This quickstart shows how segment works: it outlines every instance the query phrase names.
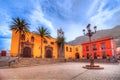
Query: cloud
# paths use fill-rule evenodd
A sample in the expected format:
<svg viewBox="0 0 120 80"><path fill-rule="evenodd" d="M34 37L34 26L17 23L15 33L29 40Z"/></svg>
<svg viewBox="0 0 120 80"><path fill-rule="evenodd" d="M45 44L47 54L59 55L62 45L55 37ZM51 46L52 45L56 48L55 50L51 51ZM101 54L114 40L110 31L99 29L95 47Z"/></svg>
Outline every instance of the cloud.
<svg viewBox="0 0 120 80"><path fill-rule="evenodd" d="M52 33L53 36L55 31L55 30L53 25L52 22L45 18L45 16L43 12L39 3L40 2L35 3L34 8L35 6L35 8L29 16L30 16L31 24L34 25L35 25L34 28L35 31L35 26L38 27L36 26L40 26L40 24L44 26L49 28Z"/></svg>
<svg viewBox="0 0 120 80"><path fill-rule="evenodd" d="M70 24L66 26L68 26L70 27L65 30L65 34L66 40L67 42L72 40L81 35L83 35L83 31L82 33L83 27L85 25L81 25L81 23L77 24ZM64 32L64 29L63 30Z"/></svg>
<svg viewBox="0 0 120 80"><path fill-rule="evenodd" d="M4 50L8 49L6 50L10 50L11 44L11 39L9 38L0 38L0 49Z"/></svg>
<svg viewBox="0 0 120 80"><path fill-rule="evenodd" d="M4 36L9 37L11 36L11 32L9 28L9 22L11 21L11 17L10 16L7 12L8 11L4 11L0 12L0 18L1 16L0 21L0 28L1 26L0 31L0 36Z"/></svg>
<svg viewBox="0 0 120 80"><path fill-rule="evenodd" d="M102 12L104 7L106 4L103 2L101 2L99 7L97 11L100 12Z"/></svg>
<svg viewBox="0 0 120 80"><path fill-rule="evenodd" d="M9 37L11 36L11 32L9 28L9 25L7 24L4 24L0 25L2 28L0 28L0 36L4 36Z"/></svg>
<svg viewBox="0 0 120 80"><path fill-rule="evenodd" d="M98 7L97 12L96 14L90 17L90 23L94 24L92 25L97 25L99 29L105 29L109 27L110 29L110 27L114 27L115 26L109 24L112 23L112 19L114 18L113 15L114 17L116 13L120 11L120 7L115 7L111 9L110 8L108 5L106 8L107 3L103 2L100 3L102 4ZM116 20L116 17L115 18ZM110 21L109 22L109 20L110 20Z"/></svg>
<svg viewBox="0 0 120 80"><path fill-rule="evenodd" d="M52 18L53 17L59 19L63 19L61 20L69 18L70 16L69 17L70 13L69 13L71 10L71 5L72 7L71 2L71 0L67 1L69 0L59 1L61 0L45 0L47 1L44 0L40 2L41 7L43 11L47 16L48 17Z"/></svg>
<svg viewBox="0 0 120 80"><path fill-rule="evenodd" d="M8 26L10 25L11 19L11 18L18 17L23 18L29 23L31 27L31 31L36 31L36 27L41 26L43 26L42 25L46 27L50 30L52 38L57 36L57 29L59 29L61 27L65 33L66 40L68 41L72 40L77 37L81 35L83 35L82 29L86 27L88 23L91 23L91 25L96 25L100 31L100 29L105 29L113 27L120 24L119 22L120 20L120 1L118 0L110 0L112 1L106 0L100 0L102 1L96 0L92 0L94 1L88 0L23 0L19 1L15 0L12 2L9 0L5 1L5 2L0 0L1 5L0 6L0 40L3 42L0 42L1 44L4 43L3 37L4 39L9 39L11 36L11 31L10 31ZM5 45L7 45L6 43L10 44L9 41L6 40L6 41ZM0 46L0 47L1 48L4 45Z"/></svg>
<svg viewBox="0 0 120 80"><path fill-rule="evenodd" d="M5 49L3 50L10 49L11 39L11 34L12 36L11 32L12 33L9 28L9 25L11 24L9 24L11 20L11 16L6 8L2 8L1 6L0 11L0 49ZM3 7L5 6L3 5L2 5Z"/></svg>
<svg viewBox="0 0 120 80"><path fill-rule="evenodd" d="M97 7L97 6L99 2L99 0L93 0L93 2L90 7L87 13L87 16L90 16L92 13L93 15L93 13Z"/></svg>

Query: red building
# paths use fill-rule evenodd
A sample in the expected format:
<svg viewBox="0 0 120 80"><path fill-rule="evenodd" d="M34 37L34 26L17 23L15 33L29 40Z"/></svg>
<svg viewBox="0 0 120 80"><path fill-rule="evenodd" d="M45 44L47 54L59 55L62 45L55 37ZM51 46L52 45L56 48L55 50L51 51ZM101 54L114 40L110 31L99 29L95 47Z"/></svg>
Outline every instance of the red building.
<svg viewBox="0 0 120 80"><path fill-rule="evenodd" d="M6 56L6 51L1 51L1 56Z"/></svg>
<svg viewBox="0 0 120 80"><path fill-rule="evenodd" d="M92 40L90 45L90 42L86 42L82 43L82 45L83 57L85 57L85 58L89 59L89 55L93 55L91 56L95 59L100 58L106 59L104 58L110 57L114 57L112 56L116 57L116 43L114 39L112 38L101 38L103 39L93 40Z"/></svg>

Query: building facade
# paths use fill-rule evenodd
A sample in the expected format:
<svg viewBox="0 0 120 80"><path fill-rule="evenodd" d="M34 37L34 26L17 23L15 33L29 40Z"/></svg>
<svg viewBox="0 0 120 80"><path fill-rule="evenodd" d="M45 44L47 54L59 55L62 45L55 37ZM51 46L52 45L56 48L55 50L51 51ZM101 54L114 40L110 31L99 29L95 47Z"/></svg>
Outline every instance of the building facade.
<svg viewBox="0 0 120 80"><path fill-rule="evenodd" d="M116 55L117 59L119 59L120 61L120 47L117 47L117 54Z"/></svg>
<svg viewBox="0 0 120 80"><path fill-rule="evenodd" d="M31 57L38 58L40 57L44 59L45 58L51 58L58 59L58 50L57 39L51 37L49 38L45 38L45 41L44 39L42 46L41 43L41 37L38 35L32 32L28 32L26 35L22 34L20 38L20 54L18 54L19 37L19 33L16 33L13 29L12 33L11 46L10 55L13 56L17 56L19 55L23 57ZM72 58L79 58L79 60L82 56L82 50L81 52L82 48L81 50L82 47L78 45L74 46L66 44L64 46L64 58L66 58L67 59L71 57ZM66 49L66 45L69 49L70 47L70 51L67 51ZM42 53L41 51L42 48ZM76 57L77 56L79 57Z"/></svg>
<svg viewBox="0 0 120 80"><path fill-rule="evenodd" d="M66 59L82 59L82 46L81 45L77 45L73 46L68 44L65 44L64 49L64 51Z"/></svg>
<svg viewBox="0 0 120 80"><path fill-rule="evenodd" d="M82 47L83 57L89 59L89 58L91 54L94 59L100 58L104 59L108 57L114 57L112 56L116 57L116 43L114 39L112 38L101 38L103 39L93 40L92 40L90 45L90 42L86 42L82 43Z"/></svg>

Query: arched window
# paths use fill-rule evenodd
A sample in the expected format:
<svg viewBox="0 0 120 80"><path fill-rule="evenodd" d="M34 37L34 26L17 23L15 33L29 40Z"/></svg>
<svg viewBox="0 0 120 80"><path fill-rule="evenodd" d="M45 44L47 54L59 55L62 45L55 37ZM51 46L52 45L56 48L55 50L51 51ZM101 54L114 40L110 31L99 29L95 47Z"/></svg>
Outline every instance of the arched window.
<svg viewBox="0 0 120 80"><path fill-rule="evenodd" d="M68 51L68 47L66 47L66 51Z"/></svg>
<svg viewBox="0 0 120 80"><path fill-rule="evenodd" d="M105 59L106 59L106 52L102 52L102 58Z"/></svg>
<svg viewBox="0 0 120 80"><path fill-rule="evenodd" d="M44 40L44 43L47 44L48 43L47 40Z"/></svg>
<svg viewBox="0 0 120 80"><path fill-rule="evenodd" d="M70 48L70 52L72 52L72 48Z"/></svg>
<svg viewBox="0 0 120 80"><path fill-rule="evenodd" d="M52 45L54 45L54 42L51 42Z"/></svg>
<svg viewBox="0 0 120 80"><path fill-rule="evenodd" d="M89 46L86 46L86 51L89 51Z"/></svg>
<svg viewBox="0 0 120 80"><path fill-rule="evenodd" d="M31 40L31 42L34 42L34 37L32 35Z"/></svg>
<svg viewBox="0 0 120 80"><path fill-rule="evenodd" d="M76 51L78 51L78 48L76 48Z"/></svg>
<svg viewBox="0 0 120 80"><path fill-rule="evenodd" d="M25 35L23 33L21 36L21 40L25 40Z"/></svg>

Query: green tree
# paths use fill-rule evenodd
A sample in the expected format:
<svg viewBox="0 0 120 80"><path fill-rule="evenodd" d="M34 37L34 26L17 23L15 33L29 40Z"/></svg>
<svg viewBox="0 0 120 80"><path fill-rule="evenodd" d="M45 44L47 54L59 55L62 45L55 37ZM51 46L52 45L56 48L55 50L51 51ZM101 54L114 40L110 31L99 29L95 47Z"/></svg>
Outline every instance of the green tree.
<svg viewBox="0 0 120 80"><path fill-rule="evenodd" d="M20 49L21 41L20 43L21 37L22 34L26 34L29 30L29 26L27 25L29 25L24 19L20 19L18 16L17 18L13 18L12 20L12 24L10 26L10 30L15 30L17 34L18 32L19 34L19 38L18 51L18 59L20 56Z"/></svg>
<svg viewBox="0 0 120 80"><path fill-rule="evenodd" d="M64 57L64 48L65 38L63 37L57 37L58 50L58 51L59 56L58 54L59 58Z"/></svg>
<svg viewBox="0 0 120 80"><path fill-rule="evenodd" d="M47 28L46 28L42 26L43 27L38 27L37 30L36 34L38 34L40 36L41 40L41 58L42 56L42 50L43 42L46 38L50 38L50 36L51 38L50 33Z"/></svg>

